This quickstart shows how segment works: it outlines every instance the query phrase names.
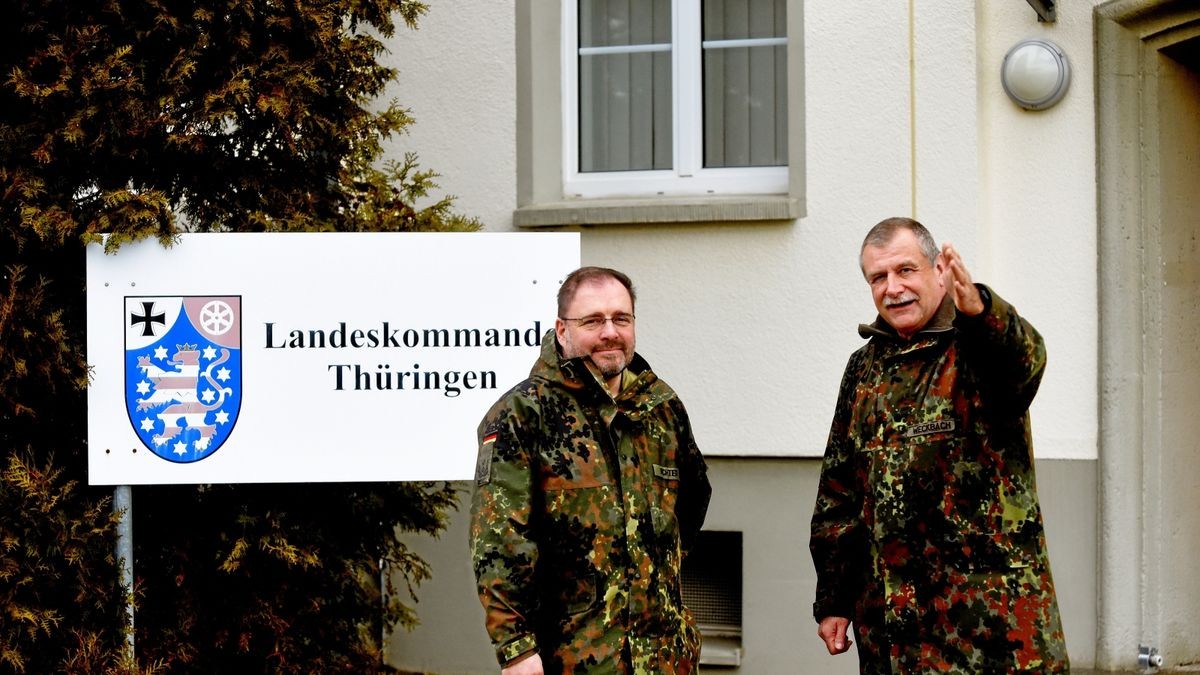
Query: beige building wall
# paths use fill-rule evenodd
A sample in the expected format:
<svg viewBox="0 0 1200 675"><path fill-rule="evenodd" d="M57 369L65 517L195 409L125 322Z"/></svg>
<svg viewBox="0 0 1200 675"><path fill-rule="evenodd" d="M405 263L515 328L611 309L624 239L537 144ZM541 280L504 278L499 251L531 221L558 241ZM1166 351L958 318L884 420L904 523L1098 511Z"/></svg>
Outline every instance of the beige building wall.
<svg viewBox="0 0 1200 675"><path fill-rule="evenodd" d="M1037 453L1045 458L1096 458L1096 218L1091 6L1060 7L1057 23L1041 24L1025 2L952 3L891 0L883 3L792 3L801 34L792 41L802 58L793 74L792 124L804 142L794 149L801 218L760 221L581 226L584 261L621 267L637 281L648 320L639 327L640 345L686 396L698 430L716 455L813 456L820 453L842 365L860 341L853 328L875 312L856 265L858 246L867 228L888 215L914 215L940 239L954 241L978 279L991 283L1041 330L1050 344L1052 361L1034 410ZM524 0L515 4L464 0L434 5L416 32L399 31L390 60L401 73L393 93L418 120L410 133L393 143L394 153L415 149L426 166L442 172L441 186L493 230L511 230L521 181L557 185L556 155L540 145L530 150L527 135L555 136L562 121L538 108L547 106L545 79L558 73L557 29L558 0ZM1070 90L1059 106L1043 112L1025 112L1007 100L997 77L1005 51L1024 36L1055 40L1067 53L1074 71ZM713 370L696 364L719 364L724 385L758 396L729 396L724 388L712 386ZM538 191L534 203L562 197ZM531 55L528 40L544 48Z"/></svg>
<svg viewBox="0 0 1200 675"><path fill-rule="evenodd" d="M853 329L875 313L856 264L859 243L868 226L889 215L913 215L960 249L977 280L991 284L1044 334L1050 364L1033 409L1034 441L1051 554L1071 657L1078 668L1097 662L1097 641L1107 635L1105 665L1132 666L1144 621L1127 618L1137 601L1124 595L1098 637L1097 565L1113 558L1097 533L1106 493L1100 470L1101 333L1097 164L1095 9L1101 2L1057 3L1057 21L1043 24L1025 1L981 0L971 3L894 0L878 3L792 2L792 108L792 217L758 220L581 225L583 262L625 269L639 286L639 349L689 406L699 444L710 459L716 492L707 528L743 531L743 667L729 672L852 673L854 658L824 656L811 617L813 574L807 551L807 530L819 465L843 365L860 341ZM489 230L514 231L514 210L564 198L554 192L560 150L541 141L561 133L561 114L554 108L558 0L434 2L417 32L401 31L391 43L401 81L393 93L418 120L410 134L394 142L393 153L416 150L463 211L481 218ZM466 556L465 506L441 539L413 542L433 564L435 578L419 589L421 628L389 639L389 662L408 669L442 673L494 671ZM1006 98L998 77L1004 54L1017 40L1034 37L1051 40L1064 49L1072 69L1071 87L1060 104L1044 112L1023 111ZM1186 502L1165 511L1189 513Z"/></svg>

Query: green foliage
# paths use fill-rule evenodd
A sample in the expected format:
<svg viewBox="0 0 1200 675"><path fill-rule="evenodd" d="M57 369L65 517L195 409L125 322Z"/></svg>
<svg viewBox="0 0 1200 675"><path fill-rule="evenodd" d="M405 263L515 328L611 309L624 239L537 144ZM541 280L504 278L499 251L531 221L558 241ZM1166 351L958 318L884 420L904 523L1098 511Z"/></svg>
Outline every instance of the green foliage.
<svg viewBox="0 0 1200 675"><path fill-rule="evenodd" d="M436 533L444 526L440 514L454 504L454 492L442 485L408 484L210 486L184 490L170 486L138 489L134 505L136 538L154 545L140 547L136 555L138 569L155 569L154 575L139 571L138 653L161 661L171 672L267 672L280 673L371 672L379 667L383 626L410 625L417 617L403 601L412 599L407 589L380 589L381 577L387 585L396 570L413 584L429 577L430 569L394 536L395 529ZM147 639L155 642L143 647L141 625L159 625Z"/></svg>
<svg viewBox="0 0 1200 675"><path fill-rule="evenodd" d="M405 109L377 101L396 74L377 61L398 20L411 28L428 8L415 0L354 0L193 3L174 0L13 0L0 27L0 467L0 672L363 672L379 670L383 630L415 621L410 590L431 571L396 538L397 531L440 532L454 492L445 484L175 486L134 489L138 665L120 662L124 623L112 549L111 489L86 486L86 391L84 245L107 233L107 250L152 236L167 246L180 231L469 231L480 224L453 212L452 197L434 198L436 174L419 168L414 155L394 163L382 163L383 140L413 123ZM408 589L385 589L395 572Z"/></svg>
<svg viewBox="0 0 1200 675"><path fill-rule="evenodd" d="M111 534L114 518L107 500L90 496L50 460L37 464L27 452L9 453L0 476L0 507L5 515L0 542L0 672L35 673L53 672L106 673L121 672L122 591L118 584Z"/></svg>

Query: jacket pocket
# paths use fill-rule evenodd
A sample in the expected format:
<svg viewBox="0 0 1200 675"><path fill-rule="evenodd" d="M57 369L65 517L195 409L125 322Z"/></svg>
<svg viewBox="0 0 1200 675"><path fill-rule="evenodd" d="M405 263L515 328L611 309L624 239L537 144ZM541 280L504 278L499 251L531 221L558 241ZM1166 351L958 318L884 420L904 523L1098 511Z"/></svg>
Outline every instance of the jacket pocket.
<svg viewBox="0 0 1200 675"><path fill-rule="evenodd" d="M595 606L599 598L599 581L597 572L593 571L580 575L574 579L565 579L563 588L564 594L565 607L568 614L575 615L586 613Z"/></svg>
<svg viewBox="0 0 1200 675"><path fill-rule="evenodd" d="M607 486L545 490L545 506L538 527L541 544L538 565L540 573L540 592L545 602L571 615L585 613L596 605L600 596L601 571L612 554L610 542L615 541L621 519L613 489Z"/></svg>
<svg viewBox="0 0 1200 675"><path fill-rule="evenodd" d="M967 574L1006 574L1012 571L1035 567L1038 563L1036 554L1032 547L1014 542L1009 533L1003 532L965 532L948 539L945 551L948 564L960 573Z"/></svg>

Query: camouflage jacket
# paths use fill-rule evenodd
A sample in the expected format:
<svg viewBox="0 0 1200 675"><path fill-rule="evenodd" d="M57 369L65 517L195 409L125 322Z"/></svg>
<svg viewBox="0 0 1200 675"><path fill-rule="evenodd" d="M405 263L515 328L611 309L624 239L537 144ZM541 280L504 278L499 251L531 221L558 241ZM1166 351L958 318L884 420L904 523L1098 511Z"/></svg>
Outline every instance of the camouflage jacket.
<svg viewBox="0 0 1200 675"><path fill-rule="evenodd" d="M979 317L958 315L949 295L929 324L909 341L902 340L881 319L858 330L869 342L851 356L844 375L824 459L809 544L818 577L814 617L840 616L852 619L863 673L944 673L1067 672L1068 664L1035 486L1028 412L1045 368L1045 350L1041 336L1011 306L980 284L986 308Z"/></svg>
<svg viewBox="0 0 1200 675"><path fill-rule="evenodd" d="M479 426L480 446L470 534L474 570L490 636L502 665L537 649L548 673L690 673L699 659L699 635L693 619L682 603L680 577L682 555L702 526L710 494L705 462L696 446L685 409L673 390L657 377L637 354L628 369L637 376L614 400L593 373L590 359L562 359L553 331L548 332L530 378L510 390L489 411Z"/></svg>

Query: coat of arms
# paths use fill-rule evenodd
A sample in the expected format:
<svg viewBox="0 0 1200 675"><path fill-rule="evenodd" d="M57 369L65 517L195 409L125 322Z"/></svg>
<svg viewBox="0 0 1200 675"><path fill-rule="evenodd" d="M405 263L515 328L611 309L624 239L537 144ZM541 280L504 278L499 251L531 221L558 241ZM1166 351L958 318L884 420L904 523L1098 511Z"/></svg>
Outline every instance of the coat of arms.
<svg viewBox="0 0 1200 675"><path fill-rule="evenodd" d="M213 454L228 438L236 422L242 397L241 328L240 296L184 296L130 297L125 297L125 390L126 406L133 428L144 445L158 456L173 462L187 463L201 460Z"/></svg>

